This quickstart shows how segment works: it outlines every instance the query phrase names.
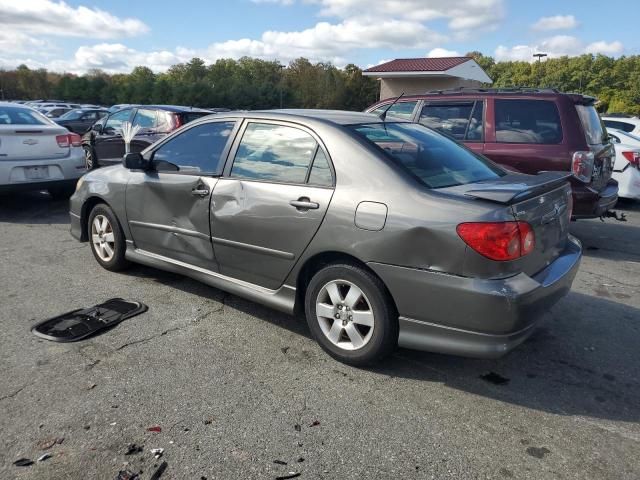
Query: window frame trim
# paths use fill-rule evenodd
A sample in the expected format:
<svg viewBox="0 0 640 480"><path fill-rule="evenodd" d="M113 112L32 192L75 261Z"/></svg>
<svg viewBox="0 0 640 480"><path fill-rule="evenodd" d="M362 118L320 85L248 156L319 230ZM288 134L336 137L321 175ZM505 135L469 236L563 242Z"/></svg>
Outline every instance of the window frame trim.
<svg viewBox="0 0 640 480"><path fill-rule="evenodd" d="M227 158L222 177L235 180L253 182L283 185L304 186L318 188L335 189L337 178L333 161L326 147L318 135L311 129L305 125L298 122L256 118L252 117L249 118L245 117L242 121ZM241 142L248 126L252 123L270 124L298 129L303 131L311 136L316 142L316 149L307 168L305 179L302 183L282 181L276 181L272 179L256 179L232 176L231 171ZM332 177L332 186L310 184L308 181L318 148L322 148L328 163Z"/></svg>
<svg viewBox="0 0 640 480"><path fill-rule="evenodd" d="M190 123L177 130L172 134L168 135L158 143L153 145L153 149L143 152L144 158L148 159L150 166L150 171L158 173L216 178L221 177L225 166L227 162L229 153L234 142L239 129L239 126L242 122L237 118L228 118L226 119L213 119L206 121L193 124ZM194 128L205 125L219 123L229 123L231 122L235 123L233 127L226 144L220 155L220 161L216 172L184 172L168 170L159 170L154 167L154 158L157 151L170 141Z"/></svg>

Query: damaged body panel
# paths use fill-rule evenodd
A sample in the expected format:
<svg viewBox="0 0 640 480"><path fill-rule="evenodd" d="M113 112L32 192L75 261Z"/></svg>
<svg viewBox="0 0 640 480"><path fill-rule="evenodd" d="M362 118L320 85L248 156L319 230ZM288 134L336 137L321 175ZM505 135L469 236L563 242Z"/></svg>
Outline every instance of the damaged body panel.
<svg viewBox="0 0 640 480"><path fill-rule="evenodd" d="M393 345L470 356L495 357L508 351L529 336L541 314L569 291L581 259L581 245L567 233L571 207L570 187L563 173L542 173L538 175L512 174L423 126L401 122L384 122L374 115L349 112L315 111L277 111L220 114L193 122L144 152L132 163L90 172L71 199L72 235L81 240L88 240L86 216L97 200L111 207L123 231L125 259L182 274L288 313L305 310L309 322L319 322L334 347L321 344L328 351L337 346L348 352L366 349L373 332L390 329ZM155 152L190 131L225 122L235 126L223 132L215 167L166 170L166 164L153 163ZM394 314L374 329L371 318L379 319L379 299ZM333 269L343 269L334 279L316 280ZM354 269L375 281L371 285L353 273ZM366 326L354 332L352 317ZM309 302L310 291L317 297L312 306Z"/></svg>

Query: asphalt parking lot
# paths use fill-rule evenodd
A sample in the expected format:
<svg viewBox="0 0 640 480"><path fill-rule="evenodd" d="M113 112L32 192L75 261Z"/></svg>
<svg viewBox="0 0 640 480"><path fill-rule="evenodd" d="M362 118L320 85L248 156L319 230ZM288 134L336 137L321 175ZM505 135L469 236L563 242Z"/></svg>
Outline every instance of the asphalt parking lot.
<svg viewBox="0 0 640 480"><path fill-rule="evenodd" d="M503 359L488 361L401 350L380 368L361 370L342 365L324 354L311 338L303 320L281 314L183 277L139 266L119 275L100 269L87 246L69 237L66 202L53 202L44 193L0 197L0 327L0 376L0 479L112 479L123 469L141 473L140 478L149 479L163 460L168 464L162 479L271 479L297 472L300 479L411 478L636 479L640 476L640 205L623 204L629 222L579 221L571 229L584 243L585 255L572 292L554 308L531 339ZM36 338L29 329L38 320L117 296L142 300L150 310L89 341L61 345ZM53 457L25 468L12 465L20 457L34 460L47 451ZM509 382L497 385L480 377L493 371ZM142 452L125 455L130 444L144 447ZM157 461L149 451L164 447L164 456ZM159 425L161 432L147 431Z"/></svg>

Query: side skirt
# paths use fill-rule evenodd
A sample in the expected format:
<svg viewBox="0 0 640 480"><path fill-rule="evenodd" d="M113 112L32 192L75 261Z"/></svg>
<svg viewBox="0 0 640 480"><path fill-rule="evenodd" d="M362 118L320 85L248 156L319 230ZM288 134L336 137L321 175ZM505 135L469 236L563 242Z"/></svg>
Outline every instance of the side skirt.
<svg viewBox="0 0 640 480"><path fill-rule="evenodd" d="M270 307L288 314L293 314L296 296L296 288L285 285L276 290L272 290L247 282L239 280L193 265L140 249L136 249L128 240L125 256L130 261L167 271L184 275L211 286Z"/></svg>

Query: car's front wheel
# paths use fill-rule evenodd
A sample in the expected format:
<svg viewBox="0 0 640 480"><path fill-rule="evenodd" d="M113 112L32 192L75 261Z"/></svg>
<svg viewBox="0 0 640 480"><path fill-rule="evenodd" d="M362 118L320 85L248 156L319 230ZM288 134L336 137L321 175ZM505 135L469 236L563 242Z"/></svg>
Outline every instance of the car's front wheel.
<svg viewBox="0 0 640 480"><path fill-rule="evenodd" d="M315 274L310 282L305 295L305 313L310 330L322 348L332 356L340 361L354 365L361 366L377 362L391 353L397 345L398 335L398 318L392 301L385 287L379 278L360 266L345 263L326 266Z"/></svg>
<svg viewBox="0 0 640 480"><path fill-rule="evenodd" d="M126 243L125 238L117 218L111 208L105 204L99 204L94 207L90 213L88 221L88 235L93 255L100 265L104 268L111 271L119 271L124 269L129 266L129 262L125 258Z"/></svg>
<svg viewBox="0 0 640 480"><path fill-rule="evenodd" d="M95 156L95 153L92 147L86 147L85 145L84 150L85 165L87 169L88 170L92 170L99 167L98 166L97 160Z"/></svg>

